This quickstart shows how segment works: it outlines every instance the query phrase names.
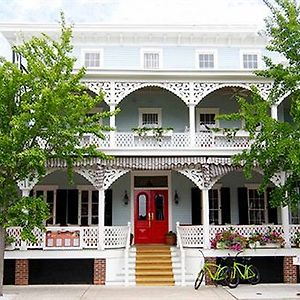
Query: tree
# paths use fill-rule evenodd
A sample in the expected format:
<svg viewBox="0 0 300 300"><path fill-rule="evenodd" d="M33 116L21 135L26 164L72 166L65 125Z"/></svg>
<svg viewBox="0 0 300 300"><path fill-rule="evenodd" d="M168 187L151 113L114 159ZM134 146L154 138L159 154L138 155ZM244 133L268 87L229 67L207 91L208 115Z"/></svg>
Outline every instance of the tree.
<svg viewBox="0 0 300 300"><path fill-rule="evenodd" d="M44 34L39 37L34 37L14 49L15 52L23 57L26 63L26 72L22 72L15 64L1 59L0 68L0 294L2 294L3 282L3 272L5 241L5 228L9 226L22 226L22 239L36 240L31 230L35 227L44 229L44 221L48 216L48 209L43 199L30 197L22 197L17 187L17 183L27 178L41 178L45 173L46 161L51 158L59 158L67 162L68 170L71 171L74 162L85 157L93 156L107 158L103 152L98 151L94 145L86 147L79 146L83 134L90 133L104 139L103 131L111 129L106 126L101 126L98 120L110 116L109 112L87 115L90 110L103 100L103 95L92 97L81 82L86 71L82 68L76 73L72 72L75 60L71 55L72 47L71 43L72 35L72 27L67 27L62 15L60 38L55 40Z"/></svg>
<svg viewBox="0 0 300 300"><path fill-rule="evenodd" d="M268 99L264 100L260 95L257 89L252 88L252 101L250 102L238 96L238 101L240 105L240 109L238 113L220 117L228 120L239 119L244 120L245 128L248 131L253 142L249 150L246 150L234 157L234 162L238 164L242 164L246 174L249 178L252 169L258 166L263 170L263 178L260 190L264 190L270 181L271 178L277 174L284 174L285 180L282 181L281 185L274 189L271 196L271 205L276 206L289 204L293 208L295 208L300 199L299 191L300 175L300 97L299 89L300 77L300 10L295 0L264 0L272 15L266 19L266 27L265 34L269 39L269 43L266 48L272 52L277 52L285 61L285 63L275 63L269 57L264 57L264 61L267 69L256 72L257 75L272 79L274 83ZM272 118L270 113L271 106L277 103L279 98L290 97L291 101L290 114L292 121L290 122L278 121ZM260 130L256 131L259 123Z"/></svg>

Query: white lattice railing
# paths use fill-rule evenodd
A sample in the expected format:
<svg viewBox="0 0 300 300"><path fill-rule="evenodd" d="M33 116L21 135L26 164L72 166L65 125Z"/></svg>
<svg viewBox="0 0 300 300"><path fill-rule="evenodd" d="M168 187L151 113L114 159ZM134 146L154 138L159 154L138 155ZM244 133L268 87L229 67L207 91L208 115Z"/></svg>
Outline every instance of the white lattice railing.
<svg viewBox="0 0 300 300"><path fill-rule="evenodd" d="M182 225L177 225L177 230L180 236L182 245L184 247L202 247L204 242L203 225L193 226L186 225L188 226Z"/></svg>
<svg viewBox="0 0 300 300"><path fill-rule="evenodd" d="M289 231L290 235L290 239L291 245L295 245L296 244L294 240L295 235L297 231L300 231L300 224L292 224L294 225L290 225L289 229L290 229Z"/></svg>
<svg viewBox="0 0 300 300"><path fill-rule="evenodd" d="M283 234L283 225L211 225L209 229L210 240L215 237L216 233L233 228L234 230L247 238L249 238L253 233L257 232L263 234L268 232L269 228ZM180 234L181 242L183 247L203 247L204 243L203 225L199 225L195 226L191 225L178 225L177 230ZM300 231L300 224L298 225L290 225L290 232L289 230L291 244L294 245L294 236L297 231Z"/></svg>
<svg viewBox="0 0 300 300"><path fill-rule="evenodd" d="M135 133L131 132L114 132L115 141L114 146L117 148L186 148L190 147L190 132L173 132L169 134L166 134L159 138L159 139L152 135L143 136L139 136ZM200 132L196 132L195 137L195 146L199 148L245 148L249 147L249 139L247 135L237 135L233 138L229 138L221 133L216 133L209 131L202 131ZM100 148L110 148L110 138L109 133L105 132L105 141L93 135L85 135L82 140L81 145L86 146L93 144Z"/></svg>
<svg viewBox="0 0 300 300"><path fill-rule="evenodd" d="M21 240L21 229L17 227L12 227L7 229L7 234L15 239L14 240L13 245L14 249L97 249L99 241L98 227L96 226L84 227L74 226L58 227L47 227L45 232L38 229L33 230L37 240L35 243ZM125 248L128 243L128 235L130 235L130 226L105 226L104 229L105 234L104 241L104 247L108 249L111 248Z"/></svg>
<svg viewBox="0 0 300 300"><path fill-rule="evenodd" d="M264 234L268 232L270 227L273 230L275 230L280 233L283 234L283 229L282 225L213 225L215 226L210 226L210 239L214 238L216 233L232 228L238 233L242 235L247 238L249 238L252 234L256 232L262 234Z"/></svg>

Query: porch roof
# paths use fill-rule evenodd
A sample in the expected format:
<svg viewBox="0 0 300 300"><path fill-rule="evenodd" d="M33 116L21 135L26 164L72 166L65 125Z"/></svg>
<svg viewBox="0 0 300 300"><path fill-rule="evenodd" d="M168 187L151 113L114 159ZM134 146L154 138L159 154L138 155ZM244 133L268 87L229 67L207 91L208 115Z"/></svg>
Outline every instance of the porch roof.
<svg viewBox="0 0 300 300"><path fill-rule="evenodd" d="M74 166L75 168L82 167L93 167L121 169L142 170L166 170L188 168L198 168L204 164L224 166L232 166L232 161L230 157L217 157L195 156L181 156L183 157L175 156L146 156L130 156L132 157L124 156L116 157L112 159L106 160L98 158L86 158L78 162L75 162ZM66 161L59 159L50 159L47 163L47 168L66 168L67 166Z"/></svg>

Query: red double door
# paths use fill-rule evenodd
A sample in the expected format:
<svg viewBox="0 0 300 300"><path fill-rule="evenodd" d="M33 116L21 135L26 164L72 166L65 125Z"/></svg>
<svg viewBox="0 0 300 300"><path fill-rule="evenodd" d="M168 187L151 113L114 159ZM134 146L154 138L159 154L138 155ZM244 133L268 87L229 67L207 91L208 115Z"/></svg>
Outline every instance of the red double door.
<svg viewBox="0 0 300 300"><path fill-rule="evenodd" d="M135 243L137 244L160 243L164 243L164 236L168 231L168 190L139 190L134 192L135 200Z"/></svg>

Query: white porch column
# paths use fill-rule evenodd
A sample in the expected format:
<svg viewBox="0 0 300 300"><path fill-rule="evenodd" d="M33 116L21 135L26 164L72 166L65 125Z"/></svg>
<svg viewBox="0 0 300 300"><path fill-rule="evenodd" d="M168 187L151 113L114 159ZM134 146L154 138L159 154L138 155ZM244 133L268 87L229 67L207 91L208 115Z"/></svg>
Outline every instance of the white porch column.
<svg viewBox="0 0 300 300"><path fill-rule="evenodd" d="M105 190L103 189L98 189L98 250L104 250L104 242L105 236L104 227L104 223L105 217L104 219L105 213Z"/></svg>
<svg viewBox="0 0 300 300"><path fill-rule="evenodd" d="M278 111L277 107L279 106L276 105L272 105L271 108L271 115L273 119L278 120Z"/></svg>
<svg viewBox="0 0 300 300"><path fill-rule="evenodd" d="M116 143L115 142L115 130L111 130L113 131L110 131L110 147L115 147ZM110 127L114 128L116 127L115 124L115 115L111 115L110 118ZM114 104L110 104L110 111L112 114L115 110L115 106Z"/></svg>
<svg viewBox="0 0 300 300"><path fill-rule="evenodd" d="M195 146L195 133L196 129L195 124L195 106L194 104L190 104L189 107L189 121L190 139L190 146L193 147Z"/></svg>
<svg viewBox="0 0 300 300"><path fill-rule="evenodd" d="M202 222L203 226L204 244L204 249L210 249L210 245L209 226L209 189L202 189Z"/></svg>
<svg viewBox="0 0 300 300"><path fill-rule="evenodd" d="M288 206L283 206L285 207L281 207L281 216L282 220L283 232L285 243L285 248L290 248L291 246L290 238L289 225L289 210Z"/></svg>

